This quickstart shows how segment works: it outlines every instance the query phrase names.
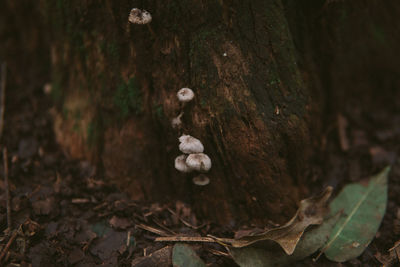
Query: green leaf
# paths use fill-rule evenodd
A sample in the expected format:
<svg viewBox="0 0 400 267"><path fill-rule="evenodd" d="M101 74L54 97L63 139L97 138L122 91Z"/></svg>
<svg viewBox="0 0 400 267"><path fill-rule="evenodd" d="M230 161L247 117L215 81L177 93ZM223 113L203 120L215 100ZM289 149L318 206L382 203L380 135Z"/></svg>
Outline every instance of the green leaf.
<svg viewBox="0 0 400 267"><path fill-rule="evenodd" d="M172 256L173 267L206 267L205 263L201 260L197 254L189 246L182 244L176 244L173 249Z"/></svg>
<svg viewBox="0 0 400 267"><path fill-rule="evenodd" d="M330 203L330 214L335 214L343 210L344 216L338 222L333 230L327 243L322 250L328 259L338 262L343 262L357 257L362 253L372 240L376 233L379 227L385 212L387 201L387 185L388 175L390 171L390 167L386 167L384 170L375 176L371 177L367 183L360 183L347 185L335 199Z"/></svg>
<svg viewBox="0 0 400 267"><path fill-rule="evenodd" d="M271 247L258 247L252 246L240 248L229 248L229 252L237 264L242 267L274 267L285 266L291 263L305 258L312 254L326 243L332 230L341 215L338 212L338 214L324 221L323 224L309 231L305 232L302 238L299 242L293 254L289 255L285 254L281 249L277 250L271 249Z"/></svg>

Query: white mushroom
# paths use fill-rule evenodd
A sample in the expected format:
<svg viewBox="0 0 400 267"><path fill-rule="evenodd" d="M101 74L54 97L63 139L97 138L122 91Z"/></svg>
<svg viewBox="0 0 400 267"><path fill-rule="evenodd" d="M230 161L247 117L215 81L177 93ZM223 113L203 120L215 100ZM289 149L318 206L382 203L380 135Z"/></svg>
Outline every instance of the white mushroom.
<svg viewBox="0 0 400 267"><path fill-rule="evenodd" d="M180 113L177 117L172 119L171 124L171 125L173 129L177 129L181 127L182 123L181 118L182 117L184 113L182 113L184 112Z"/></svg>
<svg viewBox="0 0 400 267"><path fill-rule="evenodd" d="M147 24L151 22L152 18L151 14L148 11L139 9L138 8L134 8L130 11L129 18L129 22L133 23L134 24Z"/></svg>
<svg viewBox="0 0 400 267"><path fill-rule="evenodd" d="M188 88L183 88L178 91L177 96L180 102L184 102L183 103L191 101L194 97L194 93L192 89Z"/></svg>
<svg viewBox="0 0 400 267"><path fill-rule="evenodd" d="M183 136L179 137L179 141L181 142L179 146L180 151L186 154L199 153L203 152L204 151L204 147L200 140L197 139L189 135L181 135Z"/></svg>
<svg viewBox="0 0 400 267"><path fill-rule="evenodd" d="M211 159L206 154L202 153L198 153L196 154L191 154L187 157L186 161L186 165L190 168L194 170L202 172L206 172L210 170L212 164L211 163Z"/></svg>
<svg viewBox="0 0 400 267"><path fill-rule="evenodd" d="M46 83L43 88L44 93L47 95L49 95L51 93L52 89L52 85L50 83Z"/></svg>
<svg viewBox="0 0 400 267"><path fill-rule="evenodd" d="M200 186L204 186L209 184L210 180L206 175L202 174L199 175L194 177L192 180L194 184Z"/></svg>
<svg viewBox="0 0 400 267"><path fill-rule="evenodd" d="M192 169L188 167L186 163L187 155L179 155L175 160L175 168L179 171L184 173L188 173L192 171Z"/></svg>

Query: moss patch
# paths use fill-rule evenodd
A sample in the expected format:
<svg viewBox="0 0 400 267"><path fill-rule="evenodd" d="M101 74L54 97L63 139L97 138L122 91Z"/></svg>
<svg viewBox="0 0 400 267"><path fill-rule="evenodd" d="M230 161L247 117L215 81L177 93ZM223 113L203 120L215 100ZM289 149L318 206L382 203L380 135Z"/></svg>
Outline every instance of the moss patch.
<svg viewBox="0 0 400 267"><path fill-rule="evenodd" d="M142 95L138 85L135 78L131 78L127 83L122 82L117 88L116 92L114 96L114 103L115 107L119 110L120 118L125 118L131 114L139 115L142 111Z"/></svg>

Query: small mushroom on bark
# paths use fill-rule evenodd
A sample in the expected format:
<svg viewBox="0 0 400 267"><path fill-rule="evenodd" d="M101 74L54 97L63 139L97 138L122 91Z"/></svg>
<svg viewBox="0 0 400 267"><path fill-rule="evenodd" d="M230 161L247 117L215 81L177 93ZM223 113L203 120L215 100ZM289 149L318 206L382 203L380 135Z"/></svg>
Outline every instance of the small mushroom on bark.
<svg viewBox="0 0 400 267"><path fill-rule="evenodd" d="M152 21L152 17L150 13L148 11L139 9L138 8L134 8L130 11L129 18L129 22L133 23L134 24L142 24L142 25L150 23Z"/></svg>
<svg viewBox="0 0 400 267"><path fill-rule="evenodd" d="M181 117L182 117L184 113L182 111L178 116L172 119L171 124L171 125L173 129L177 129L181 128L182 124Z"/></svg>
<svg viewBox="0 0 400 267"><path fill-rule="evenodd" d="M189 135L181 135L183 136L179 137L179 141L181 142L179 146L180 151L186 154L200 153L204 151L204 147L200 140L197 139Z"/></svg>
<svg viewBox="0 0 400 267"><path fill-rule="evenodd" d="M183 88L178 91L177 96L180 102L186 103L187 102L191 101L194 97L194 93L192 89L188 88Z"/></svg>
<svg viewBox="0 0 400 267"><path fill-rule="evenodd" d="M186 163L187 155L183 155L185 154L178 156L175 160L175 168L179 171L184 173L188 173L192 171L193 170L189 167L188 167Z"/></svg>
<svg viewBox="0 0 400 267"><path fill-rule="evenodd" d="M154 39L156 36L150 25L151 20L152 22L152 17L150 13L148 11L139 9L138 8L135 8L131 9L128 20L129 20L129 22L133 24L146 25L150 32Z"/></svg>
<svg viewBox="0 0 400 267"><path fill-rule="evenodd" d="M187 158L186 161L186 165L190 168L197 171L201 172L205 172L209 171L212 165L211 160L206 154L202 153L198 153L194 154L190 154Z"/></svg>
<svg viewBox="0 0 400 267"><path fill-rule="evenodd" d="M192 182L196 185L200 186L204 186L209 184L210 180L206 175L202 174L195 176L192 180Z"/></svg>

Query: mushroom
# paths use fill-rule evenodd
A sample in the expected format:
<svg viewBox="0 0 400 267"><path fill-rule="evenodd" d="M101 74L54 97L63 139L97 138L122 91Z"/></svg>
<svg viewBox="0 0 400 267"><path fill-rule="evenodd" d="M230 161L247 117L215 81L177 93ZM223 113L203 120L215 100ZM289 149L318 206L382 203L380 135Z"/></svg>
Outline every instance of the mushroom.
<svg viewBox="0 0 400 267"><path fill-rule="evenodd" d="M189 135L181 135L183 136L179 137L179 141L181 142L179 146L180 151L186 154L200 153L204 151L204 147L200 140L197 139Z"/></svg>
<svg viewBox="0 0 400 267"><path fill-rule="evenodd" d="M186 159L186 165L190 168L194 170L202 172L206 172L210 170L212 164L211 163L211 159L206 154L202 153L199 153L195 154L190 154Z"/></svg>
<svg viewBox="0 0 400 267"><path fill-rule="evenodd" d="M192 169L188 167L186 163L187 155L183 155L185 154L178 156L175 160L175 168L179 171L184 173L188 173L192 171Z"/></svg>
<svg viewBox="0 0 400 267"><path fill-rule="evenodd" d="M192 89L188 88L183 88L178 91L177 96L180 102L186 103L187 102L191 101L194 97L194 93Z"/></svg>
<svg viewBox="0 0 400 267"><path fill-rule="evenodd" d="M142 25L150 23L152 21L152 17L150 13L148 11L139 9L138 8L134 8L130 11L129 18L129 22L133 23L134 24L142 24Z"/></svg>
<svg viewBox="0 0 400 267"><path fill-rule="evenodd" d="M204 186L209 184L210 180L206 175L202 174L201 174L197 176L195 176L192 180L192 182L196 185L200 186Z"/></svg>
<svg viewBox="0 0 400 267"><path fill-rule="evenodd" d="M46 83L43 88L44 93L47 95L49 95L52 91L52 85L50 83Z"/></svg>
<svg viewBox="0 0 400 267"><path fill-rule="evenodd" d="M171 125L173 129L177 129L181 127L182 123L181 118L182 117L184 113L182 111L178 116L172 119L171 124Z"/></svg>

